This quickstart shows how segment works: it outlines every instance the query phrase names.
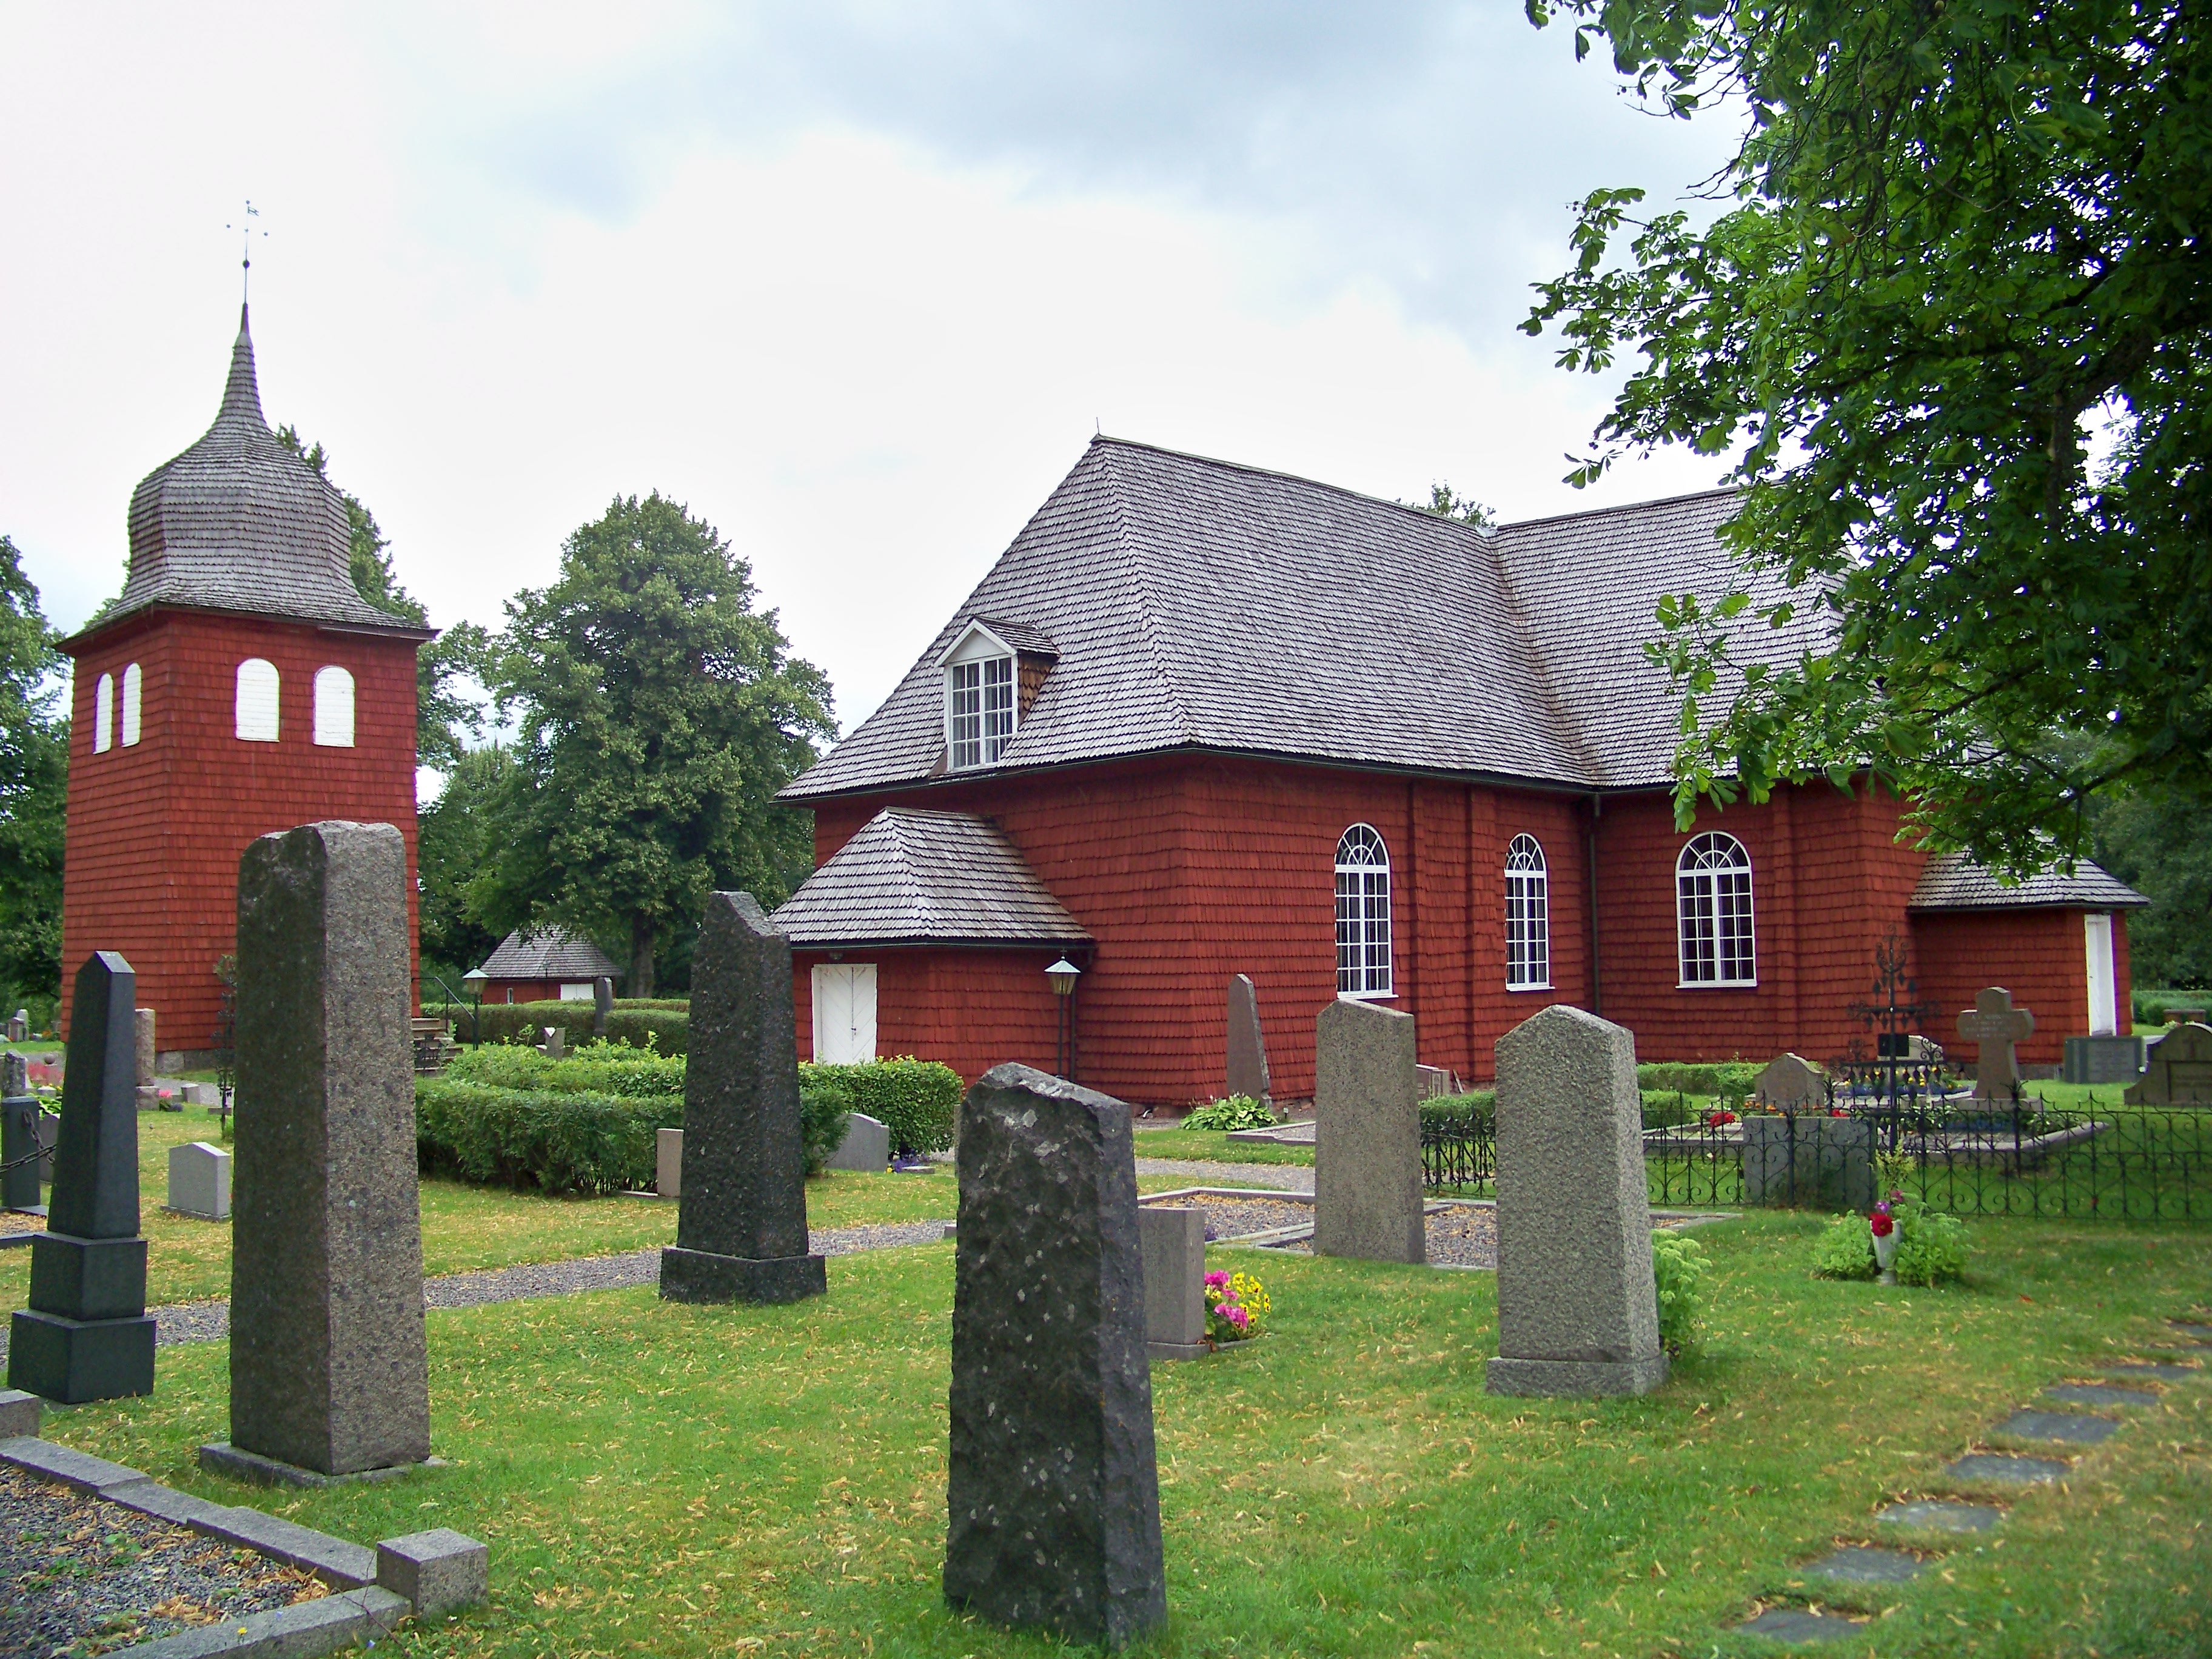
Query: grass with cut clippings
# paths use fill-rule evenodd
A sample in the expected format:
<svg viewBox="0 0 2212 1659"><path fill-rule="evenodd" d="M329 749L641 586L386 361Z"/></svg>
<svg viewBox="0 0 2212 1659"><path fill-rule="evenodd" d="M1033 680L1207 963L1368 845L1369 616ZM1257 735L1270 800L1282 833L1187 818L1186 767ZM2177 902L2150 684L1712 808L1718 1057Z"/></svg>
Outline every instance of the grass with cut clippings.
<svg viewBox="0 0 2212 1659"><path fill-rule="evenodd" d="M1150 1158L1199 1160L1255 1164L1312 1165L1315 1157L1314 1146L1231 1140L1227 1132L1172 1129L1139 1129L1135 1136L1136 1157Z"/></svg>
<svg viewBox="0 0 2212 1659"><path fill-rule="evenodd" d="M1481 1386L1497 1325L1493 1276L1217 1249L1212 1263L1260 1272L1274 1301L1270 1340L1153 1373L1170 1624L1145 1650L1162 1656L1727 1656L1778 1651L1728 1631L1764 1603L1826 1599L1879 1622L1825 1652L1882 1656L2203 1653L2209 1642L2212 1380L2179 1383L2080 1461L2065 1488L2018 1494L1995 1535L1913 1540L1937 1554L1914 1584L1820 1592L1796 1569L1838 1541L1869 1539L1873 1510L1892 1497L1943 1491L1940 1466L2046 1384L2171 1341L2160 1321L2212 1298L2212 1232L1975 1221L1970 1280L1936 1291L1813 1279L1807 1270L1819 1218L1763 1213L1698 1231L1716 1265L1706 1342L1654 1396L1593 1402L1493 1399ZM775 1309L674 1306L641 1288L430 1314L434 1445L452 1465L387 1484L276 1495L201 1476L191 1449L225 1430L223 1346L163 1350L155 1397L52 1413L52 1436L226 1502L250 1502L362 1540L447 1524L492 1545L492 1601L457 1620L396 1636L392 1650L434 1655L1024 1655L1054 1646L962 1620L940 1601L952 1248L941 1244L832 1260L827 1298Z"/></svg>

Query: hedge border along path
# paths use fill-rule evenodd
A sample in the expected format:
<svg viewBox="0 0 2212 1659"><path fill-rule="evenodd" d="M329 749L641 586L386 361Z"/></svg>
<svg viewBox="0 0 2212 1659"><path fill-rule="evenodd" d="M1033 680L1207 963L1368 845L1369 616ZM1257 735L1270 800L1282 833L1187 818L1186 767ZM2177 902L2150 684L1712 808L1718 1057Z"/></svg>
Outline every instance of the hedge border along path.
<svg viewBox="0 0 2212 1659"><path fill-rule="evenodd" d="M433 1309L451 1309L626 1287L657 1282L661 1249L656 1246L618 1255L456 1273L424 1279L425 1306ZM809 1233L810 1250L821 1255L836 1255L939 1242L946 1236L945 1219L913 1223L872 1224ZM156 1322L156 1346L222 1340L228 1334L227 1299L149 1308ZM8 1332L0 1327L0 1361L5 1361Z"/></svg>

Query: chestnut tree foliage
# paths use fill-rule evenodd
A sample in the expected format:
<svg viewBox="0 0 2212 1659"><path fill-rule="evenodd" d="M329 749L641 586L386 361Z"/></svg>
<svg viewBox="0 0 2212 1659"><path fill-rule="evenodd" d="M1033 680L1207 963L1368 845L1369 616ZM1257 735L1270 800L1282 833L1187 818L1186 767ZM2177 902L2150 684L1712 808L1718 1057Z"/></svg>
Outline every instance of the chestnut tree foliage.
<svg viewBox="0 0 2212 1659"><path fill-rule="evenodd" d="M1638 191L1600 188L1577 208L1574 267L1547 284L1524 328L1559 336L1565 368L1627 375L1575 479L1588 482L1620 455L1678 442L1717 456L1736 449L1744 507L1723 533L1745 560L1787 577L1787 598L1757 605L1745 594L1670 597L1652 653L1686 693L1676 767L1678 814L1823 773L1841 781L1864 769L1911 797L1923 836L2019 872L2085 849L2083 804L2103 791L2143 789L2212 805L2212 6L2189 0L1526 0L1532 22L1571 27L1578 55L1601 41L1637 95L1668 115L1747 121L1740 149L1711 184L1720 210L1702 225L1686 211L1644 212ZM1811 607L1830 615L1825 647L1773 672L1729 660L1729 633Z"/></svg>

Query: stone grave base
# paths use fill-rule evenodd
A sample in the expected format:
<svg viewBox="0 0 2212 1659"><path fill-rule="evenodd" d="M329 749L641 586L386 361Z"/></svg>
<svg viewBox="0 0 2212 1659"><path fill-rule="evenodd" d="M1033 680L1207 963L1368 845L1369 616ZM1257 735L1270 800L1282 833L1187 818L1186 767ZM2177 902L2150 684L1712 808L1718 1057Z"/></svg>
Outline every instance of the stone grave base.
<svg viewBox="0 0 2212 1659"><path fill-rule="evenodd" d="M1668 1359L1662 1352L1648 1359L1624 1361L1565 1361L1498 1357L1488 1360L1486 1383L1487 1393L1508 1396L1581 1397L1642 1395L1656 1389L1668 1378Z"/></svg>
<svg viewBox="0 0 2212 1659"><path fill-rule="evenodd" d="M1188 1344L1147 1340L1148 1358L1153 1362L1180 1360L1205 1357L1214 1351L1212 1344L1204 1340Z"/></svg>
<svg viewBox="0 0 2212 1659"><path fill-rule="evenodd" d="M769 1304L789 1303L826 1293L826 1263L823 1255L811 1255L772 1259L747 1259L666 1246L660 1255L659 1294L665 1299L698 1304L743 1303Z"/></svg>
<svg viewBox="0 0 2212 1659"><path fill-rule="evenodd" d="M148 1316L84 1322L32 1309L15 1311L11 1322L8 1371L9 1385L60 1403L73 1405L117 1398L149 1395L154 1392L155 1321Z"/></svg>
<svg viewBox="0 0 2212 1659"><path fill-rule="evenodd" d="M220 1442L201 1445L198 1455L203 1469L256 1485L316 1487L349 1483L392 1480L422 1468L446 1467L446 1460L430 1456L419 1463L410 1463L334 1474L311 1470Z"/></svg>

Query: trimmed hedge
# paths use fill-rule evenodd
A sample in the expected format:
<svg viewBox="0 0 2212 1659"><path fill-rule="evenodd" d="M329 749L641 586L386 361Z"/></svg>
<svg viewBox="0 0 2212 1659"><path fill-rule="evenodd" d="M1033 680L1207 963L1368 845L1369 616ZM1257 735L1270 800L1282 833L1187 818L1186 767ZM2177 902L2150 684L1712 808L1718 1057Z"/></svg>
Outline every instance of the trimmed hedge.
<svg viewBox="0 0 2212 1659"><path fill-rule="evenodd" d="M859 1111L885 1123L896 1152L928 1152L951 1147L963 1087L959 1074L948 1066L908 1056L860 1064L800 1063L802 1095L812 1094L848 1111Z"/></svg>
<svg viewBox="0 0 2212 1659"><path fill-rule="evenodd" d="M1638 1079L1640 1091L1681 1091L1685 1094L1741 1100L1750 1095L1765 1067L1762 1063L1732 1061L1715 1063L1656 1062L1638 1066Z"/></svg>
<svg viewBox="0 0 2212 1659"><path fill-rule="evenodd" d="M542 1041L542 1028L559 1025L569 1047L580 1047L593 1040L595 1012L592 1003L549 1000L528 1003L484 1005L481 1011L481 1041L485 1043L516 1043L532 1045ZM609 1018L608 1040L637 1048L652 1048L665 1056L688 1053L688 1012L683 1008L628 1006L617 1001ZM453 1019L459 1041L470 1043L475 1011L467 1005L425 1004L425 1014Z"/></svg>
<svg viewBox="0 0 2212 1659"><path fill-rule="evenodd" d="M418 1079L416 1085L418 1158L425 1172L451 1172L473 1181L536 1187L547 1193L611 1193L652 1187L655 1177L656 1131L682 1125L682 1096L626 1097L609 1094L512 1089L439 1077Z"/></svg>
<svg viewBox="0 0 2212 1659"><path fill-rule="evenodd" d="M462 1050L448 1062L444 1076L453 1080L525 1091L599 1094L636 1099L672 1097L680 1101L685 1090L686 1061L681 1055L665 1055L612 1042L592 1042L561 1059L550 1059L535 1048L520 1044L492 1044Z"/></svg>
<svg viewBox="0 0 2212 1659"><path fill-rule="evenodd" d="M1428 1134L1484 1135L1495 1133L1495 1092L1492 1090L1480 1090L1457 1095L1433 1097L1422 1102L1419 1108L1421 1128Z"/></svg>

